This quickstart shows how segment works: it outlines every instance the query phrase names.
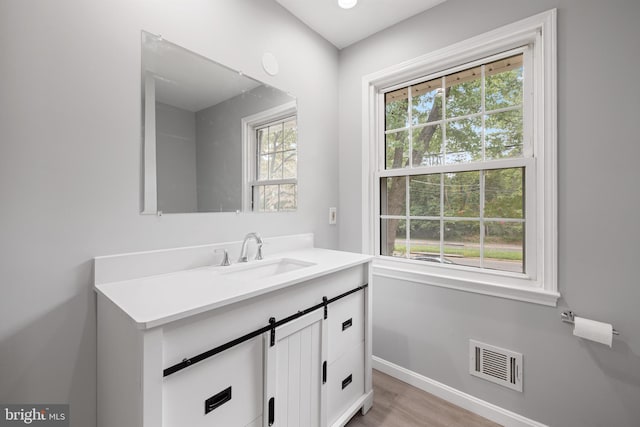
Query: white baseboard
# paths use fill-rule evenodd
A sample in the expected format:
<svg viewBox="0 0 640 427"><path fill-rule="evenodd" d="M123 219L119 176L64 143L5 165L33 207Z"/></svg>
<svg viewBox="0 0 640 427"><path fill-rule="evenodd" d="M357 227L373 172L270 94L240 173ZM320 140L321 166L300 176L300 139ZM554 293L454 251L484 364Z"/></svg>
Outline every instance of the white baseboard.
<svg viewBox="0 0 640 427"><path fill-rule="evenodd" d="M378 357L373 356L372 366L373 368L445 400L506 427L548 427L548 426L482 400L434 380L387 361Z"/></svg>

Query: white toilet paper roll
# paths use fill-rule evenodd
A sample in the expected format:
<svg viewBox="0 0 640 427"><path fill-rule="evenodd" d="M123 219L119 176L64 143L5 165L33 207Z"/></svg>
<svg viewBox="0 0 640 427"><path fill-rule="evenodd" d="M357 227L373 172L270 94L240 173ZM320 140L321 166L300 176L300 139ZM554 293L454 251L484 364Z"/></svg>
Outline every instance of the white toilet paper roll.
<svg viewBox="0 0 640 427"><path fill-rule="evenodd" d="M601 343L612 347L613 332L613 328L611 324L596 321L575 316L574 320L575 324L573 334L578 337Z"/></svg>

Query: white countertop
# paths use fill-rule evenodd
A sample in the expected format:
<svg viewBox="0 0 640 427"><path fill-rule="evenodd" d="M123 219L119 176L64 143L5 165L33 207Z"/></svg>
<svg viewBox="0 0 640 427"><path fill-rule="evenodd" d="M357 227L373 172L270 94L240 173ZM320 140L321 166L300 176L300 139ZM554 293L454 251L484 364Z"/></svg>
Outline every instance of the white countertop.
<svg viewBox="0 0 640 427"><path fill-rule="evenodd" d="M271 256L265 256L263 261L251 261L246 264L235 264L229 267L215 266L204 267L122 281L98 284L95 289L123 310L137 325L141 329L153 328L177 320L303 282L330 273L368 262L373 257L366 255L315 248L286 252L280 252ZM256 263L264 263L279 259L290 259L312 264L303 268L259 279L247 280L235 279L226 273Z"/></svg>

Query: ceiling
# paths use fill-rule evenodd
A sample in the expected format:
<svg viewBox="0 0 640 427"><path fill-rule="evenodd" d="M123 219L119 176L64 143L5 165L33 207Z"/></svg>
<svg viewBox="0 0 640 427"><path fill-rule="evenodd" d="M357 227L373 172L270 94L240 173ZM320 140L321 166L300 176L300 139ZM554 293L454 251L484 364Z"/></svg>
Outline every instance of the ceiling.
<svg viewBox="0 0 640 427"><path fill-rule="evenodd" d="M390 26L433 7L447 0L359 0L357 5L351 9L346 10L339 7L337 0L275 0L281 5L319 34L340 49L350 45Z"/></svg>

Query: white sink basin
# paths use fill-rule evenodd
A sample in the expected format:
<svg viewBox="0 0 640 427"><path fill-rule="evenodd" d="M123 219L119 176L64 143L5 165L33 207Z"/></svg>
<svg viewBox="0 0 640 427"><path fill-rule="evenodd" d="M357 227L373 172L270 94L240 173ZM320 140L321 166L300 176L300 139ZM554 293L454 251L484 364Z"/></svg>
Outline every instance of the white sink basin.
<svg viewBox="0 0 640 427"><path fill-rule="evenodd" d="M254 261L244 264L237 264L226 268L226 270L219 273L227 277L240 280L251 280L270 277L315 265L314 263L288 258Z"/></svg>

